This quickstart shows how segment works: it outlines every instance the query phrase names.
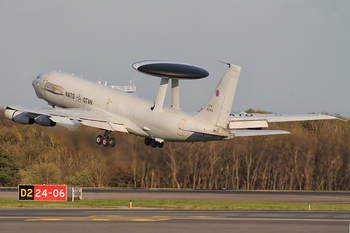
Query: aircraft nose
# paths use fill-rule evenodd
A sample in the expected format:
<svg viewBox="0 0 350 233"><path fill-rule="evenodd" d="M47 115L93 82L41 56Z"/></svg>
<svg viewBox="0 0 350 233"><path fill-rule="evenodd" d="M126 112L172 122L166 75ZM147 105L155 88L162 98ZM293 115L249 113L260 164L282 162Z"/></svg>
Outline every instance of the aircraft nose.
<svg viewBox="0 0 350 233"><path fill-rule="evenodd" d="M40 93L41 93L40 87L40 83L41 75L39 75L32 81L32 85L37 95L37 97L41 99L42 97Z"/></svg>
<svg viewBox="0 0 350 233"><path fill-rule="evenodd" d="M35 89L37 89L35 88L40 86L40 83L39 82L41 77L40 76L39 74L32 82L32 85Z"/></svg>

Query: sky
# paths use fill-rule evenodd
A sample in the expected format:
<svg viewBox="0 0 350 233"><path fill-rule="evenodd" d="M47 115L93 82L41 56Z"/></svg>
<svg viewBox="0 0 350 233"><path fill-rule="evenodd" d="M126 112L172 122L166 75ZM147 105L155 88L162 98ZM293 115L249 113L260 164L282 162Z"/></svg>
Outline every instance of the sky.
<svg viewBox="0 0 350 233"><path fill-rule="evenodd" d="M320 113L339 114L345 117L350 117L350 48L350 1L346 0L252 0L246 1L224 0L168 0L126 1L58 0L0 0L0 106L15 105L31 107L47 107L46 102L37 98L31 84L32 80L40 73L60 70L72 73L96 82L99 76L110 85L129 85L130 80L135 80L137 90L136 95L152 101L156 99L160 79L137 72L130 66L135 62L143 60L168 60L187 63L199 66L209 71L210 76L199 80L180 80L180 106L183 111L194 112L205 106L227 68L219 60L241 66L241 73L232 107L232 112L244 111L250 108L266 110L275 113ZM170 106L170 84L165 104Z"/></svg>

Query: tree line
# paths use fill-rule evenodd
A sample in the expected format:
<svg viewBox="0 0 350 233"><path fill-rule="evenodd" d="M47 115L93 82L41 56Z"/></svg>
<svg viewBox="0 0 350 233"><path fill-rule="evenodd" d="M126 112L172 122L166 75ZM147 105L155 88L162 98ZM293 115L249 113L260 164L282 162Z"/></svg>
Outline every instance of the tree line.
<svg viewBox="0 0 350 233"><path fill-rule="evenodd" d="M293 133L286 135L236 138L226 141L202 143L166 143L163 149L156 149L144 146L143 138L121 133L112 133L118 142L115 148L97 146L94 138L103 131L83 126L78 126L74 129L59 127L48 128L37 125L20 125L7 120L1 109L0 114L0 186L14 186L20 184L66 184L71 186L100 187L211 189L264 190L350 190L350 132L349 121L336 120L278 123L270 124L270 129L283 129Z"/></svg>

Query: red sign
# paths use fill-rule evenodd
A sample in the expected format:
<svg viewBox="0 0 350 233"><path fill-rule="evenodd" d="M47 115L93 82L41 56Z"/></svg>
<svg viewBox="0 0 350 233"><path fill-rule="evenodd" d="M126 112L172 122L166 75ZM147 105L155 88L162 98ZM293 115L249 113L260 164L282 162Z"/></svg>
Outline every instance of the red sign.
<svg viewBox="0 0 350 233"><path fill-rule="evenodd" d="M46 201L66 201L67 199L67 186L65 185L19 185L19 200L25 200Z"/></svg>
<svg viewBox="0 0 350 233"><path fill-rule="evenodd" d="M67 189L65 185L34 185L34 200L56 201L66 201L67 199Z"/></svg>

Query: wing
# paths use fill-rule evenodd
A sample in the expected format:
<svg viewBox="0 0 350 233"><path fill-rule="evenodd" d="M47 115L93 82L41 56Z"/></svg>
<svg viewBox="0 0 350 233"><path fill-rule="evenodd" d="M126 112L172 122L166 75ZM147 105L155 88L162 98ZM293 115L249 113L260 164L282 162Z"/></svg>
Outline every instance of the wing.
<svg viewBox="0 0 350 233"><path fill-rule="evenodd" d="M229 129L240 129L257 128L261 128L268 127L268 122L281 122L300 121L319 120L340 119L335 117L327 115L321 114L266 114L243 113L239 114L230 114L229 121Z"/></svg>
<svg viewBox="0 0 350 233"><path fill-rule="evenodd" d="M32 108L16 106L17 107L8 106L5 110L11 110L23 112L33 119L35 119L40 116L46 116L50 118L54 122L72 125L76 122L78 122L84 125L111 131L129 132L127 126L115 115L99 109L91 107L75 108L69 108L65 109L61 108Z"/></svg>

